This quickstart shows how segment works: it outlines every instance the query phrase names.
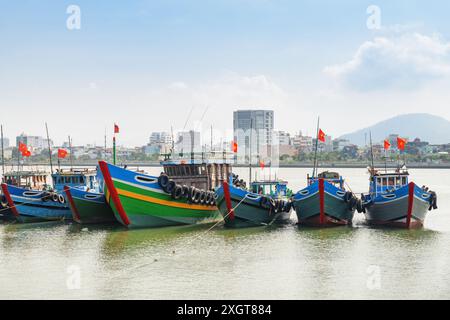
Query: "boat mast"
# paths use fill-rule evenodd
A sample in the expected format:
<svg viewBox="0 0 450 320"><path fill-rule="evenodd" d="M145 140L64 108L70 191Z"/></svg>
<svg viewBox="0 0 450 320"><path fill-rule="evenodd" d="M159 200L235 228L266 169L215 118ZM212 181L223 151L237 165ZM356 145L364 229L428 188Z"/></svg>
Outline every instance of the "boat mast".
<svg viewBox="0 0 450 320"><path fill-rule="evenodd" d="M47 137L48 147L49 154L49 158L51 173L53 173L53 168L52 157L52 153L51 149L49 136L48 127L47 123L45 123Z"/></svg>
<svg viewBox="0 0 450 320"><path fill-rule="evenodd" d="M1 148L2 164L2 178L3 176L5 171L5 167L4 152L4 142L3 129L3 125L0 126L1 130Z"/></svg>
<svg viewBox="0 0 450 320"><path fill-rule="evenodd" d="M251 119L250 125L250 129L249 146L249 186L251 185L252 175L252 137L253 123L253 119Z"/></svg>
<svg viewBox="0 0 450 320"><path fill-rule="evenodd" d="M312 176L314 179L316 172L317 154L318 148L318 142L319 128L320 118L319 116L317 122L316 137L316 141L314 157L313 170Z"/></svg>
<svg viewBox="0 0 450 320"><path fill-rule="evenodd" d="M68 137L69 143L70 159L71 170L73 170L73 163L72 148L72 143L70 135Z"/></svg>
<svg viewBox="0 0 450 320"><path fill-rule="evenodd" d="M371 159L371 166L373 170L374 168L374 160L373 147L372 140L371 131L369 134L370 143Z"/></svg>

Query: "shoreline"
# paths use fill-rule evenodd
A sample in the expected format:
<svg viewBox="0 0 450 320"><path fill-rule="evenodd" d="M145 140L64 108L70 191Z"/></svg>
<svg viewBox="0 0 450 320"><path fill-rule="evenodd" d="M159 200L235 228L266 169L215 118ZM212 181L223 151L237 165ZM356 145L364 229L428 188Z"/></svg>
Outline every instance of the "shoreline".
<svg viewBox="0 0 450 320"><path fill-rule="evenodd" d="M319 168L347 168L351 169L366 168L370 165L367 163L319 163ZM450 164L434 164L412 163L407 164L407 169L450 169ZM161 167L161 163L126 162L128 163L119 163L116 165L121 166L126 165L130 167ZM312 168L314 164L307 162L309 163L299 163L279 164L276 168ZM95 167L97 164L96 160L91 162L82 162L73 164L74 167ZM49 163L24 163L20 165L28 167L37 166L49 166ZM240 168L248 168L248 164L232 164L233 167ZM17 167L17 163L5 163L5 168ZM375 163L375 168L384 168L386 164L382 163ZM387 164L387 168L391 169L397 167L397 164ZM70 167L70 164L61 164L62 168ZM256 164L253 168L259 168ZM56 170L57 166L53 165ZM269 169L269 166L265 167Z"/></svg>

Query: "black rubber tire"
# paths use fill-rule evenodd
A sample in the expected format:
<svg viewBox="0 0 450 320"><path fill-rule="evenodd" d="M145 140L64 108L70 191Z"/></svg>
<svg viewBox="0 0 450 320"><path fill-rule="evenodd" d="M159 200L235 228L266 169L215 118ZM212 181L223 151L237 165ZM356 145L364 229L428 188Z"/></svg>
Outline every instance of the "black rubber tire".
<svg viewBox="0 0 450 320"><path fill-rule="evenodd" d="M192 199L193 203L194 203L198 204L200 201L201 192L200 189L195 188L193 197Z"/></svg>
<svg viewBox="0 0 450 320"><path fill-rule="evenodd" d="M276 207L276 203L274 199L270 197L271 198L268 198L270 206L270 208L273 212L274 211Z"/></svg>
<svg viewBox="0 0 450 320"><path fill-rule="evenodd" d="M205 203L206 205L210 205L211 198L213 197L212 193L209 191L206 192Z"/></svg>
<svg viewBox="0 0 450 320"><path fill-rule="evenodd" d="M52 201L54 202L58 202L58 195L55 193L53 193L52 196Z"/></svg>
<svg viewBox="0 0 450 320"><path fill-rule="evenodd" d="M182 197L187 198L189 198L189 187L187 185L183 185L182 188Z"/></svg>
<svg viewBox="0 0 450 320"><path fill-rule="evenodd" d="M45 192L41 199L41 201L46 202L50 200L51 200L51 194L50 194L47 192Z"/></svg>
<svg viewBox="0 0 450 320"><path fill-rule="evenodd" d="M65 199L63 195L61 193L60 195L59 193L58 198L59 203L64 204L65 203Z"/></svg>
<svg viewBox="0 0 450 320"><path fill-rule="evenodd" d="M171 179L165 188L164 191L170 194L171 194L176 185L176 183L172 180Z"/></svg>
<svg viewBox="0 0 450 320"><path fill-rule="evenodd" d="M260 204L260 207L265 208L269 208L270 204L269 206L269 201L267 197L263 196L262 197L259 204Z"/></svg>
<svg viewBox="0 0 450 320"><path fill-rule="evenodd" d="M352 193L348 191L348 192L345 193L344 198L344 202L347 203L350 201L353 196L353 194Z"/></svg>
<svg viewBox="0 0 450 320"><path fill-rule="evenodd" d="M193 203L194 199L195 192L196 188L194 186L190 186L189 188L188 195L188 202Z"/></svg>
<svg viewBox="0 0 450 320"><path fill-rule="evenodd" d="M180 199L182 197L183 193L183 189L181 185L176 184L171 193L172 198L176 200Z"/></svg>
<svg viewBox="0 0 450 320"><path fill-rule="evenodd" d="M168 176L165 174L161 174L158 178L158 183L160 187L161 187L164 191L167 186L170 180Z"/></svg>
<svg viewBox="0 0 450 320"><path fill-rule="evenodd" d="M202 204L206 204L205 199L206 201L206 191L202 190L201 189L200 194L199 203Z"/></svg>

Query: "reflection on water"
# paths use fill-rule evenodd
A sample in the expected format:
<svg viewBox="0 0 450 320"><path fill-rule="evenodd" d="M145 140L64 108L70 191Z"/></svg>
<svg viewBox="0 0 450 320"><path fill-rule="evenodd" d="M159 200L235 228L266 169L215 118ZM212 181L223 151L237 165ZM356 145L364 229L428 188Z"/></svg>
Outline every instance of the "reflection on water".
<svg viewBox="0 0 450 320"><path fill-rule="evenodd" d="M239 229L229 229L211 224L153 229L128 230L119 225L82 226L68 222L35 223L25 225L0 223L0 298L72 298L100 299L114 298L183 299L241 299L251 298L264 299L333 299L338 298L357 299L361 298L380 299L390 298L405 299L450 298L450 209L450 186L437 183L440 209L430 214L422 230L407 230L372 228L366 226L362 215L356 214L353 226L321 229L297 227L294 213L288 225ZM365 187L367 181L359 170L346 169L346 177L356 185L352 189ZM80 288L70 287L73 270L79 270ZM431 185L435 174L430 171L420 172L419 176ZM450 174L444 170L438 179L450 179ZM286 178L295 173L286 168ZM301 182L297 175L293 181Z"/></svg>

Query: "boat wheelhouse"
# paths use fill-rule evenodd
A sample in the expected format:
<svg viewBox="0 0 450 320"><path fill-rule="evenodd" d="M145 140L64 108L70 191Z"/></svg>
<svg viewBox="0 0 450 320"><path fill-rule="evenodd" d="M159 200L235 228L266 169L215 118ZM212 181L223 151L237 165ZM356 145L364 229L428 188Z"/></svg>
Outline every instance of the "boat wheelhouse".
<svg viewBox="0 0 450 320"><path fill-rule="evenodd" d="M45 189L50 187L48 183L49 173L44 171L11 171L3 174L2 183L22 188L41 189Z"/></svg>
<svg viewBox="0 0 450 320"><path fill-rule="evenodd" d="M64 187L74 188L75 187L84 187L88 189L94 189L98 188L97 171L94 169L81 168L83 169L71 169L67 170L57 169L56 172L51 175L54 189L58 192L62 192L64 189Z"/></svg>
<svg viewBox="0 0 450 320"><path fill-rule="evenodd" d="M176 183L178 184L190 186L205 190L212 190L220 186L222 182L227 180L231 174L232 168L231 164L225 161L213 162L205 160L197 160L193 159L189 160L169 160L167 159L161 162L165 174Z"/></svg>
<svg viewBox="0 0 450 320"><path fill-rule="evenodd" d="M286 198L292 196L292 191L287 188L288 182L283 180L260 180L254 181L250 184L250 192L257 194L269 195L275 198Z"/></svg>

